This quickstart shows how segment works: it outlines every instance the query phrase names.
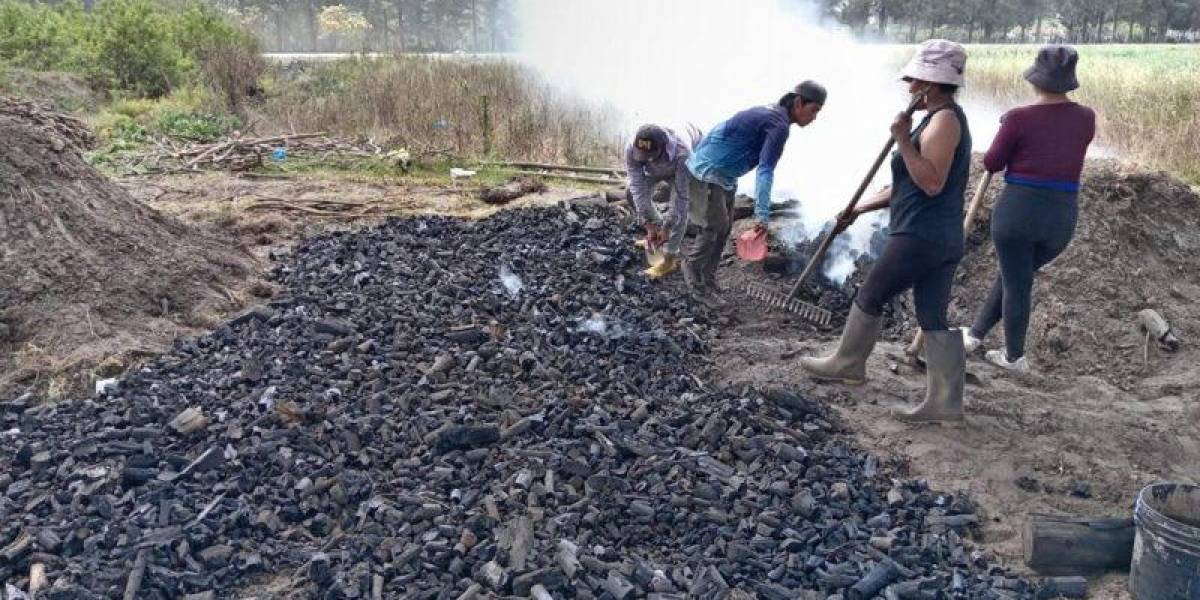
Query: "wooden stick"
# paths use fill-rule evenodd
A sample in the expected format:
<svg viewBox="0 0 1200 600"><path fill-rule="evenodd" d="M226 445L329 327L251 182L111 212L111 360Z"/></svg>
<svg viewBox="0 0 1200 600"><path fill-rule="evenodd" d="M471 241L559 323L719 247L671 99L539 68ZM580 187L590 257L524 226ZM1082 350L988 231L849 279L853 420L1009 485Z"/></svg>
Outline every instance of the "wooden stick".
<svg viewBox="0 0 1200 600"><path fill-rule="evenodd" d="M615 168L583 166L561 165L543 163L523 162L501 162L499 163L484 163L490 166L497 166L514 168L519 169L532 169L552 171L571 171L585 173L611 174L624 176L627 172L623 169Z"/></svg>
<svg viewBox="0 0 1200 600"><path fill-rule="evenodd" d="M1038 573L1050 575L1085 575L1110 570L1129 570L1131 562L1136 528L1131 518L1100 518L1069 516L1032 515L1024 534L1025 563Z"/></svg>
<svg viewBox="0 0 1200 600"><path fill-rule="evenodd" d="M127 584L124 591L123 600L135 600L140 589L146 568L147 558L147 551L144 549L138 552L133 567L127 580Z"/></svg>
<svg viewBox="0 0 1200 600"><path fill-rule="evenodd" d="M625 183L620 179L610 179L573 175L531 171L519 170L515 172L520 175L543 177L588 183L607 184L620 184Z"/></svg>
<svg viewBox="0 0 1200 600"><path fill-rule="evenodd" d="M969 236L979 209L994 174L990 172L985 172L978 185L975 193L964 217L964 238ZM923 346L924 337L923 330L919 329L909 346L905 349L905 353L913 363L919 362L917 358Z"/></svg>
<svg viewBox="0 0 1200 600"><path fill-rule="evenodd" d="M789 292L787 299L791 300L798 295L809 278L819 265L823 263L824 257L836 236L836 230L831 230L823 239L799 278ZM853 210L872 181L895 144L895 138L889 135L888 141L878 155L843 212L848 213ZM919 94L914 97L905 111L910 118L924 99L924 94Z"/></svg>

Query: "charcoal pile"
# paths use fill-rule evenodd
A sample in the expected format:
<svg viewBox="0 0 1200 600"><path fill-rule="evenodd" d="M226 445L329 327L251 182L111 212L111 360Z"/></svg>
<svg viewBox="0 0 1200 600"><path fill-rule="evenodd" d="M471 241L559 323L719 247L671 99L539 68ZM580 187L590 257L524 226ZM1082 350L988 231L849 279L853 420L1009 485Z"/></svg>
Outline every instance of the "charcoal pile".
<svg viewBox="0 0 1200 600"><path fill-rule="evenodd" d="M705 381L709 318L677 294L637 277L642 257L603 208L577 207L505 212L480 223L431 217L394 220L366 231L325 233L302 244L275 269L283 293L201 337L184 341L98 396L57 406L0 405L0 585L26 590L34 572L43 597L55 600L94 598L566 598L627 600L637 598L1033 598L1031 585L987 563L965 538L977 519L970 500L898 478L897 469L855 448L824 405L786 390L729 389Z"/></svg>

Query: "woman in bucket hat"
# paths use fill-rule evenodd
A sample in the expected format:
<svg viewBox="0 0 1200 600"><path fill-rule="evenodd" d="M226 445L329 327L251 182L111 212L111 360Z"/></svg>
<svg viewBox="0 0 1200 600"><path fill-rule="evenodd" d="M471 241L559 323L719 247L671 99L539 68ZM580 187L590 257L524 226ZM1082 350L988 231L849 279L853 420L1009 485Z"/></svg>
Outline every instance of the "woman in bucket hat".
<svg viewBox="0 0 1200 600"><path fill-rule="evenodd" d="M966 350L971 353L1002 318L1004 323L1005 349L986 352L988 361L1011 370L1028 371L1025 355L1025 337L1031 310L1031 293L1034 274L1064 251L1073 236L1078 211L1077 198L1086 151L1095 134L1095 113L1089 108L1071 101L1067 93L1080 87L1075 72L1079 54L1070 46L1052 45L1040 49L1035 62L1023 75L1033 85L1037 98L1035 103L1010 110L1002 119L1002 126L985 158L985 168L993 173L1005 170L1006 186L994 208L991 225L1000 272L973 326L963 332Z"/></svg>
<svg viewBox="0 0 1200 600"><path fill-rule="evenodd" d="M880 333L883 307L898 294L912 288L919 323L926 337L927 389L925 400L916 410L897 413L897 418L909 422L961 421L965 360L962 334L948 328L947 311L954 274L963 252L962 212L970 165L971 139L966 116L954 99L958 88L963 84L967 54L960 44L944 40L924 41L901 74L925 115L915 130L908 115L898 115L891 129L898 148L891 161L893 184L839 219L839 230L849 226L860 214L891 207L888 241L855 298L836 353L826 358L803 358L800 365L814 378L854 384L865 382L865 365Z"/></svg>

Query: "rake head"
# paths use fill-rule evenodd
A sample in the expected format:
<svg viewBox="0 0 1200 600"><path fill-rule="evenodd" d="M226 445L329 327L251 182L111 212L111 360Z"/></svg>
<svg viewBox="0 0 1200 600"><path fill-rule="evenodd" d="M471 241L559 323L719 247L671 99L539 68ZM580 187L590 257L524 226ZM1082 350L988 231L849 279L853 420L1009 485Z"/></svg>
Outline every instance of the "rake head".
<svg viewBox="0 0 1200 600"><path fill-rule="evenodd" d="M760 285L751 283L746 286L746 292L749 297L769 307L791 312L803 319L821 327L829 327L832 323L833 316L832 312L818 306L795 299L782 294L771 291Z"/></svg>

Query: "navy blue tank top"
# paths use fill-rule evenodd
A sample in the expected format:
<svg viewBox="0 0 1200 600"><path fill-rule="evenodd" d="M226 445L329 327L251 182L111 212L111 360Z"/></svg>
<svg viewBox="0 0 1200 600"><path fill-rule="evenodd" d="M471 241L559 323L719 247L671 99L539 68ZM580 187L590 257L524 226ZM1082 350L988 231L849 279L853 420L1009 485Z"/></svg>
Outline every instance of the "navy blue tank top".
<svg viewBox="0 0 1200 600"><path fill-rule="evenodd" d="M899 151L894 151L891 163L893 183L889 229L891 235L912 235L928 241L960 249L964 243L962 226L964 198L969 181L972 141L966 116L959 104L953 103L925 116L911 136L914 145L920 151L920 137L936 113L948 109L954 112L960 123L961 137L955 151L947 180L940 194L930 197L914 182Z"/></svg>

